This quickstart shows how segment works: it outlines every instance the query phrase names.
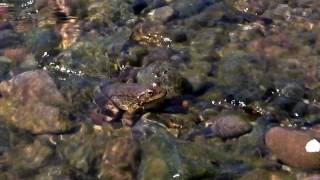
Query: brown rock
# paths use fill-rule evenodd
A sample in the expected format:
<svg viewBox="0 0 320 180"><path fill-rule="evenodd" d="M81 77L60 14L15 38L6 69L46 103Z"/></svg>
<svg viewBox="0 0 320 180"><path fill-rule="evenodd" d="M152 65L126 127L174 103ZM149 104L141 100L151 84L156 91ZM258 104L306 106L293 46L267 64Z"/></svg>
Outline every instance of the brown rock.
<svg viewBox="0 0 320 180"><path fill-rule="evenodd" d="M132 138L128 137L121 137L114 139L107 147L104 153L103 158L101 172L100 174L102 179L111 179L128 180L135 179L136 174L136 172L137 174L139 149L137 145L133 142Z"/></svg>
<svg viewBox="0 0 320 180"><path fill-rule="evenodd" d="M46 71L38 70L34 71L28 71L15 76L11 80L2 82L0 84L0 94L5 97L16 98L22 103L28 103L37 101L41 101L50 104L59 104L65 102L64 98L57 88L55 83Z"/></svg>
<svg viewBox="0 0 320 180"><path fill-rule="evenodd" d="M216 119L216 118L212 121L215 121L213 123L209 125L213 131L216 136L220 137L225 139L230 138L238 137L251 131L252 130L252 126L247 122L240 117L241 116L233 115L224 115L226 116L221 116Z"/></svg>
<svg viewBox="0 0 320 180"><path fill-rule="evenodd" d="M320 180L320 174L312 174L308 175L301 180Z"/></svg>
<svg viewBox="0 0 320 180"><path fill-rule="evenodd" d="M148 16L151 20L164 22L168 21L174 14L174 9L172 7L168 6L164 6L153 10L148 13Z"/></svg>
<svg viewBox="0 0 320 180"><path fill-rule="evenodd" d="M307 143L315 138L305 131L295 130L286 128L278 127L274 127L267 131L265 138L265 142L268 149L279 159L284 163L290 166L300 168L308 168L312 169L320 167L320 152L307 152L306 147Z"/></svg>
<svg viewBox="0 0 320 180"><path fill-rule="evenodd" d="M55 133L67 130L70 126L70 122L65 120L60 117L60 108L65 104L65 100L61 93L60 93L51 77L50 77L46 71L36 70L38 71L28 71L13 77L11 80L2 82L0 84L0 92L1 96L0 101L0 115L9 123L19 128L29 131L34 134L47 133Z"/></svg>
<svg viewBox="0 0 320 180"><path fill-rule="evenodd" d="M312 136L315 137L315 138L320 140L320 124L318 124L309 129L308 133Z"/></svg>
<svg viewBox="0 0 320 180"><path fill-rule="evenodd" d="M15 64L19 64L24 61L25 58L27 54L27 50L24 48L8 48L3 50L3 56L5 56L13 60Z"/></svg>
<svg viewBox="0 0 320 180"><path fill-rule="evenodd" d="M7 160L9 165L12 166L13 170L19 171L20 172L21 170L28 171L32 170L37 169L47 164L50 158L53 154L53 150L47 145L37 140L36 140L31 144L30 144L23 146L20 145L16 147L16 149L7 154Z"/></svg>

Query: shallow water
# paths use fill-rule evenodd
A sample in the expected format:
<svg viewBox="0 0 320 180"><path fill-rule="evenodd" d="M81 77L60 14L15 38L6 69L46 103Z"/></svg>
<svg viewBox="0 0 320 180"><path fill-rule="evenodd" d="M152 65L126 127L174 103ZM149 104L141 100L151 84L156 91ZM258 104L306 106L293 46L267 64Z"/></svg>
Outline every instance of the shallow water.
<svg viewBox="0 0 320 180"><path fill-rule="evenodd" d="M0 179L241 179L320 179L320 61L320 20L319 3L315 0L268 1L264 0L156 0L34 0L6 1L2 0L0 7Z"/></svg>

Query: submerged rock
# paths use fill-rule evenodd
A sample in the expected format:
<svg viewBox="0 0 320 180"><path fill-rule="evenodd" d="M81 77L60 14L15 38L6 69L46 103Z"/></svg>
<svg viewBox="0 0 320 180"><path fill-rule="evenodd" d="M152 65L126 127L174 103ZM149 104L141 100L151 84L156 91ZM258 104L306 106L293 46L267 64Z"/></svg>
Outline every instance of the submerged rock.
<svg viewBox="0 0 320 180"><path fill-rule="evenodd" d="M70 122L69 122L60 118L60 108L65 102L64 98L57 88L54 82L46 71L36 70L38 71L28 71L13 77L10 81L4 81L0 83L0 93L2 97L0 99L0 113L8 123L20 128L36 134L45 133L61 132L67 130L70 126Z"/></svg>
<svg viewBox="0 0 320 180"><path fill-rule="evenodd" d="M165 34L166 27L160 23L156 22L150 22L146 21L146 22L139 23L135 26L133 30L132 39L147 47L170 47L171 41L171 39L167 37L166 32Z"/></svg>
<svg viewBox="0 0 320 180"><path fill-rule="evenodd" d="M215 81L216 85L222 87L223 93L226 95L233 96L235 100L240 100L246 102L251 102L255 100L259 100L264 94L263 86L268 87L269 80L265 73L267 66L266 62L251 55L241 51L237 51L226 55L218 64L218 69L216 73Z"/></svg>
<svg viewBox="0 0 320 180"><path fill-rule="evenodd" d="M212 124L210 122L209 125L208 125L213 132L213 134L221 138L226 139L231 138L238 137L251 131L253 127L240 116L234 115L225 115L223 116L217 117L210 120L208 121L213 121Z"/></svg>
<svg viewBox="0 0 320 180"><path fill-rule="evenodd" d="M153 83L157 83L167 91L167 97L171 97L179 95L182 91L183 79L181 75L174 68L172 63L156 61L150 64L146 67L138 72L137 75L137 79L138 83L148 85Z"/></svg>
<svg viewBox="0 0 320 180"><path fill-rule="evenodd" d="M320 167L320 142L308 133L308 131L302 131L285 128L279 127L274 127L267 131L265 138L265 142L268 149L278 158L284 163L288 165L293 167L311 169L315 169Z"/></svg>
<svg viewBox="0 0 320 180"><path fill-rule="evenodd" d="M59 104L64 103L64 98L59 91L56 86L53 80L46 71L36 70L38 71L29 71L15 76L11 79L9 81L5 81L0 83L0 92L3 97L11 97L16 99L22 103L27 103L40 101L44 103L51 104Z"/></svg>
<svg viewBox="0 0 320 180"><path fill-rule="evenodd" d="M139 167L140 159L140 148L137 143L133 141L132 137L124 135L126 136L116 138L109 142L102 158L101 168L101 172L99 175L100 178L105 179L119 179L128 180L135 179Z"/></svg>
<svg viewBox="0 0 320 180"><path fill-rule="evenodd" d="M75 75L80 76L87 75L93 77L110 77L112 73L116 72L116 66L115 61L110 58L106 46L113 45L111 48L113 50L117 44L109 44L103 41L107 41L110 37L106 39L86 36L80 38L75 42L67 49L54 58L53 60L46 65L46 68L55 72L58 72L62 74L69 75ZM120 42L117 43L121 44Z"/></svg>
<svg viewBox="0 0 320 180"><path fill-rule="evenodd" d="M138 174L138 179L183 179L207 177L215 177L216 171L212 163L217 157L209 149L190 142L178 141L160 124L149 120L141 120L133 127L133 137L138 140L141 144L142 153L141 158L141 162Z"/></svg>
<svg viewBox="0 0 320 180"><path fill-rule="evenodd" d="M13 170L19 173L23 174L28 172L29 171L35 170L44 165L48 162L49 158L53 155L54 151L47 145L37 140L36 140L31 144L29 144L23 147L18 147L13 151L8 154L8 163L12 169Z"/></svg>
<svg viewBox="0 0 320 180"><path fill-rule="evenodd" d="M9 130L9 128L7 128L3 122L2 118L0 118L0 158L3 153L4 155L4 153L9 151L11 147L11 144L10 143L12 138L11 137L10 138L11 134ZM0 166L1 168L1 164Z"/></svg>
<svg viewBox="0 0 320 180"><path fill-rule="evenodd" d="M75 168L82 172L87 173L90 171L97 171L99 163L101 160L102 155L110 134L110 130L108 126L96 128L93 124L82 124L77 132L72 134L67 134L62 136L61 140L57 141L57 150L71 167Z"/></svg>
<svg viewBox="0 0 320 180"><path fill-rule="evenodd" d="M71 180L72 178L70 174L70 170L65 167L61 166L47 166L47 167L40 170L42 171L33 178L36 180L44 180L42 179L53 180L60 179L67 180Z"/></svg>
<svg viewBox="0 0 320 180"><path fill-rule="evenodd" d="M151 20L158 21L166 22L167 21L171 18L173 17L174 13L174 9L172 7L168 6L164 6L153 10L148 13L148 15Z"/></svg>
<svg viewBox="0 0 320 180"><path fill-rule="evenodd" d="M4 31L0 31L0 47L1 49L4 48L16 46L21 44L22 43L22 39L20 35L11 30L2 30Z"/></svg>

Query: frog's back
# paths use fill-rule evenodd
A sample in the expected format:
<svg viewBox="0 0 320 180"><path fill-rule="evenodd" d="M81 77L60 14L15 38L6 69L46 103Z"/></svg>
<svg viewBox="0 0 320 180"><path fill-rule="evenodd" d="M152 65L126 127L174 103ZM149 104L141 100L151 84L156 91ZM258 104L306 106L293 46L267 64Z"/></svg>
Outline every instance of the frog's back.
<svg viewBox="0 0 320 180"><path fill-rule="evenodd" d="M101 88L103 95L110 98L114 96L120 97L123 96L137 97L137 95L138 95L146 89L146 87L135 83L113 83L115 84L111 84L105 85Z"/></svg>

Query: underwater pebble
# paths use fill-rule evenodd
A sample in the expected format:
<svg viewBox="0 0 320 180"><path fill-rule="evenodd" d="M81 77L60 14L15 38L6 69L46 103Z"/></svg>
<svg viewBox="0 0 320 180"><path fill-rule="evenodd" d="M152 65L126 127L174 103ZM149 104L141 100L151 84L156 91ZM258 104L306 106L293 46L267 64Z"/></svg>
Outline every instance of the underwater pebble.
<svg viewBox="0 0 320 180"><path fill-rule="evenodd" d="M0 99L0 115L9 123L19 128L24 129L36 134L40 133L55 132L60 132L66 130L71 122L60 119L60 109L55 105L61 105L65 104L65 99L57 88L55 83L46 71L37 70L35 71L28 71L15 76L8 81L4 81L0 83L0 93L2 97Z"/></svg>
<svg viewBox="0 0 320 180"><path fill-rule="evenodd" d="M148 13L148 15L151 20L160 21L164 22L169 20L174 14L174 11L172 7L168 6L163 6L165 7L161 7L153 10Z"/></svg>
<svg viewBox="0 0 320 180"><path fill-rule="evenodd" d="M102 179L134 179L134 176L137 172L139 166L138 165L136 159L139 155L139 148L130 137L119 137L110 142L104 152L101 167L100 177L102 177Z"/></svg>
<svg viewBox="0 0 320 180"><path fill-rule="evenodd" d="M220 137L225 139L238 137L251 131L252 130L252 126L247 122L240 117L241 116L233 115L225 115L227 116L223 116L216 118L214 118L211 120L208 121L214 121L213 124L211 124L209 125L216 136Z"/></svg>
<svg viewBox="0 0 320 180"><path fill-rule="evenodd" d="M302 131L290 129L279 127L275 127L268 130L265 136L265 142L268 149L279 159L285 164L293 167L302 168L309 168L311 169L320 167L320 151L314 152L309 151L315 151L315 148L320 148L315 146L315 140L311 135L309 135L307 131ZM318 144L316 146L320 146Z"/></svg>

